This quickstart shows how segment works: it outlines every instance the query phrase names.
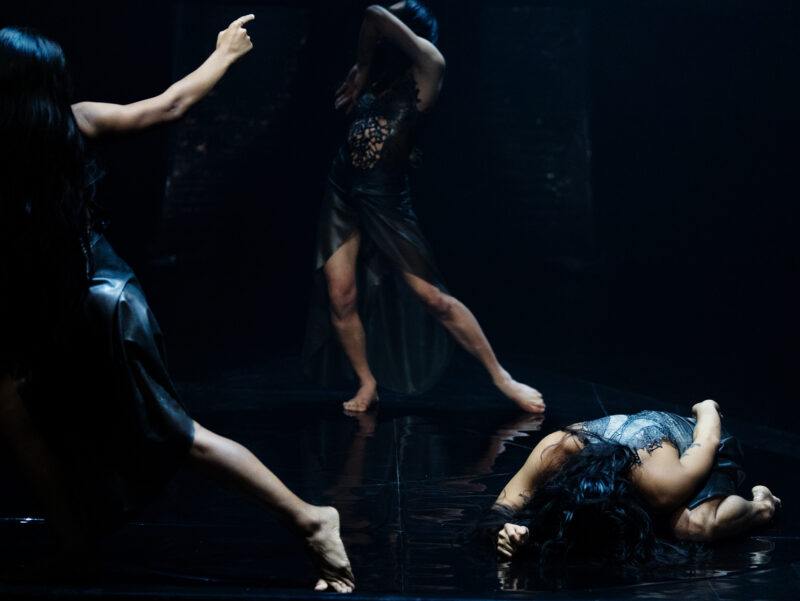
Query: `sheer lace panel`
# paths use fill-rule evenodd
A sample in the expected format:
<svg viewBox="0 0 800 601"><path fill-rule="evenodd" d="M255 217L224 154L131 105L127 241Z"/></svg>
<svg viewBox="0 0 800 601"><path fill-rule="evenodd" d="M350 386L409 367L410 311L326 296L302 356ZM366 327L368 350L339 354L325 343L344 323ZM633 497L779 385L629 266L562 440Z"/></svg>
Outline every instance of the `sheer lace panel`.
<svg viewBox="0 0 800 601"><path fill-rule="evenodd" d="M393 133L393 129L388 120L383 117L370 116L363 119L356 120L352 125L348 134L351 162L356 168L367 169L371 168L381 159L381 152L387 139Z"/></svg>
<svg viewBox="0 0 800 601"><path fill-rule="evenodd" d="M634 449L642 449L650 453L663 446L665 442L674 446L680 448L673 429L673 418L667 413L648 411L644 411L633 415L614 415L587 422L583 425L583 429L610 440L621 443Z"/></svg>

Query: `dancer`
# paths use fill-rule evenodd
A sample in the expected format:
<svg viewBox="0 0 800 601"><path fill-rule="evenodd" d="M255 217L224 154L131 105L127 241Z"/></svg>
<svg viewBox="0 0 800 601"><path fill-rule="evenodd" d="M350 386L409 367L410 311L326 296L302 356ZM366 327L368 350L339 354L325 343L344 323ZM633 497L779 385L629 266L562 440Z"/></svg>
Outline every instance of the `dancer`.
<svg viewBox="0 0 800 601"><path fill-rule="evenodd" d="M741 447L722 427L717 403L708 399L692 407L693 419L659 411L645 411L632 415L615 415L578 424L546 436L535 448L524 465L500 493L487 524L491 524L498 553L508 559L525 547L539 553L540 562L562 566L574 561L630 566L658 559L665 548L662 537L686 541L709 542L736 536L770 521L781 501L764 486L754 486L751 501L735 494L744 477L740 467ZM529 517L523 521L519 515L526 507Z"/></svg>
<svg viewBox="0 0 800 601"><path fill-rule="evenodd" d="M255 17L248 15L236 20L218 36L216 49L202 66L158 96L128 105L83 102L70 107L68 79L64 55L58 44L30 31L11 28L0 29L0 254L0 435L40 495L55 533L69 551L84 551L110 520L119 519L151 498L181 465L190 465L234 485L269 509L304 539L320 573L315 589L351 592L355 584L339 531L339 514L334 508L313 506L296 496L246 448L208 430L192 420L181 405L165 365L161 333L134 274L94 226L92 204L95 174L84 150L84 137L135 130L174 119L209 92L230 66L253 47L244 26Z"/></svg>
<svg viewBox="0 0 800 601"><path fill-rule="evenodd" d="M450 341L441 326L485 367L498 389L521 408L534 414L545 411L540 392L514 380L498 361L484 333L469 309L446 291L411 205L408 177L417 128L437 101L442 85L446 61L436 47L438 23L421 1L409 0L385 8L378 6L367 7L360 33L357 62L336 94L335 107L353 114L346 139L335 158L329 177L319 224L314 295L304 354L307 369L325 382L352 367L360 383L356 395L343 405L348 411L366 411L378 399L377 384L406 393L422 392L435 382L448 361Z"/></svg>

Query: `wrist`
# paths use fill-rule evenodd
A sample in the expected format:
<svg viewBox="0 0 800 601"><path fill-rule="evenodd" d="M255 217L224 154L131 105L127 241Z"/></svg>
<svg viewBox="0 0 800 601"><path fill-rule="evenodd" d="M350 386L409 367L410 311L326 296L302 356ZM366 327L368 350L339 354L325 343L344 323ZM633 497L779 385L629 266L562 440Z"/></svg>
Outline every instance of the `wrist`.
<svg viewBox="0 0 800 601"><path fill-rule="evenodd" d="M236 61L237 57L230 51L219 48L216 48L212 53L209 59L227 69L228 67Z"/></svg>

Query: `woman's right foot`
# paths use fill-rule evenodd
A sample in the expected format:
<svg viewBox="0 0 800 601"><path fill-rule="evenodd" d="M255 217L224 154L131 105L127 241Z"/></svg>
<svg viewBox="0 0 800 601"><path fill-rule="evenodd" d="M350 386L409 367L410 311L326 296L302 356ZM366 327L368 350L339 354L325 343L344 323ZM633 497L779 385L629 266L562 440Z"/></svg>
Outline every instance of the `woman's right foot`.
<svg viewBox="0 0 800 601"><path fill-rule="evenodd" d="M348 593L353 591L355 587L355 582L349 559L340 535L340 520L338 511L332 507L313 507L313 525L306 537L307 547L320 573L320 577L315 586L315 591L323 591L331 589L340 593Z"/></svg>
<svg viewBox="0 0 800 601"><path fill-rule="evenodd" d="M530 413L540 414L545 412L545 406L542 395L535 389L525 384L515 381L508 372L504 372L499 379L495 381L495 385L504 395L514 402L523 410Z"/></svg>
<svg viewBox="0 0 800 601"><path fill-rule="evenodd" d="M376 381L366 383L362 384L354 397L343 404L344 410L351 412L366 412L378 400L377 385Z"/></svg>
<svg viewBox="0 0 800 601"><path fill-rule="evenodd" d="M766 501L772 504L774 510L775 509L781 506L781 499L775 496L766 486L761 485L757 485L752 488L753 501L757 502L762 501Z"/></svg>

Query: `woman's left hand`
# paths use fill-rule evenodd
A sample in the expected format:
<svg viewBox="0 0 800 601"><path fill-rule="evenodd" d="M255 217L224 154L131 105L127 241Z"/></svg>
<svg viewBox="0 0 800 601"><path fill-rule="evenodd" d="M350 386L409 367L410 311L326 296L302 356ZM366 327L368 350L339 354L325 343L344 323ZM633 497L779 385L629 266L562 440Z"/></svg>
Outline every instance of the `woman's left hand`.
<svg viewBox="0 0 800 601"><path fill-rule="evenodd" d="M507 558L511 558L527 540L529 536L529 530L527 527L511 523L506 523L498 535L497 544L497 550L499 554Z"/></svg>
<svg viewBox="0 0 800 601"><path fill-rule="evenodd" d="M338 89L335 94L335 109L345 109L347 113L352 109L362 92L367 80L367 69L356 64L351 69L346 79Z"/></svg>

